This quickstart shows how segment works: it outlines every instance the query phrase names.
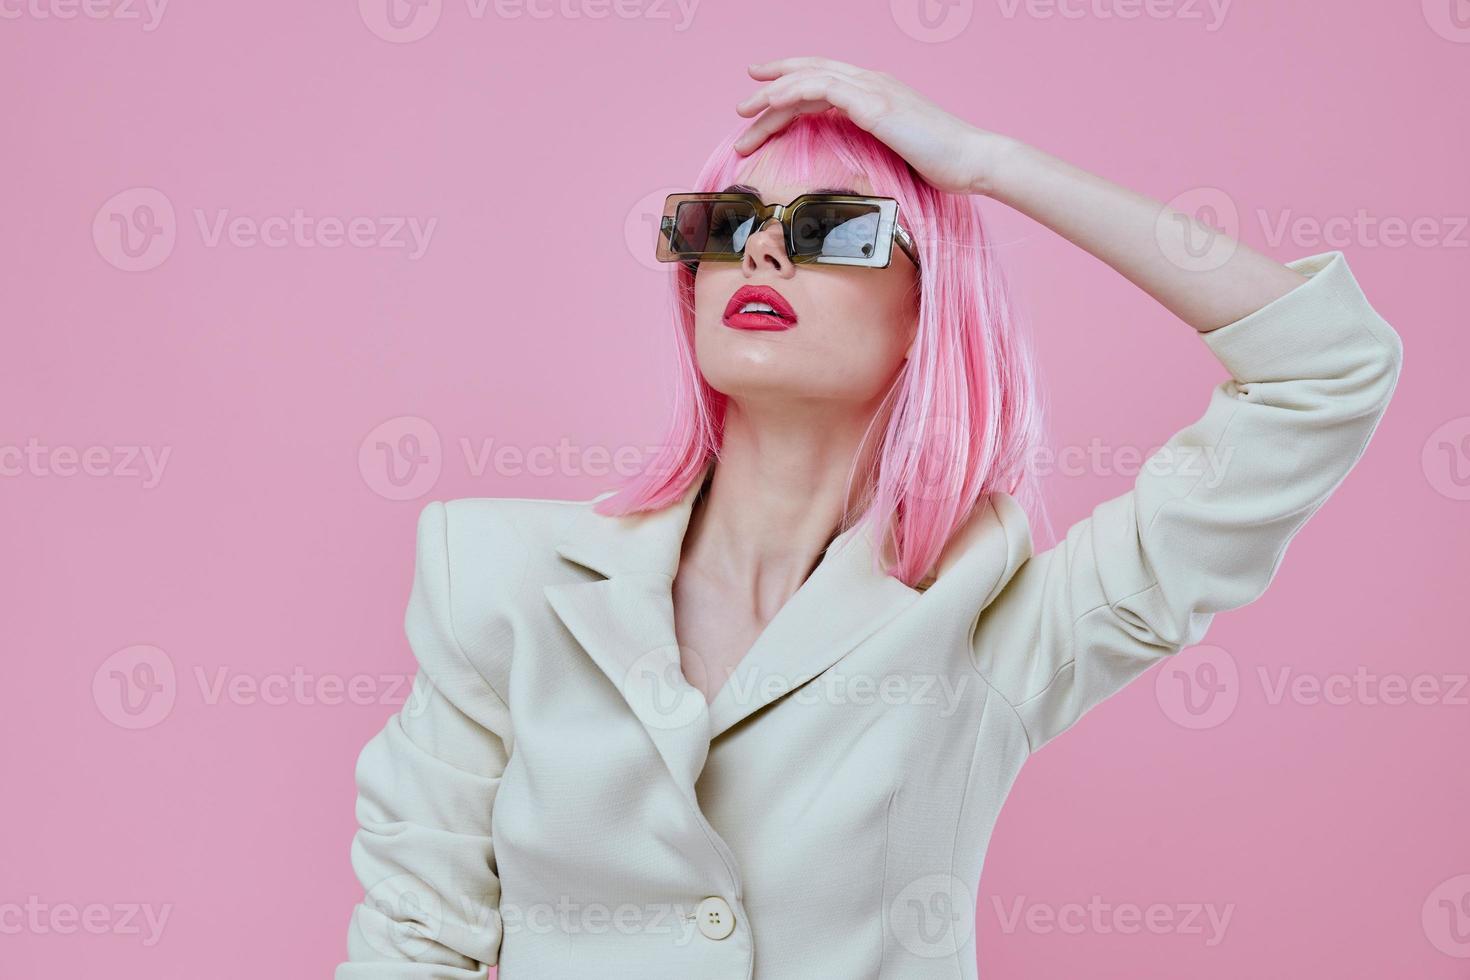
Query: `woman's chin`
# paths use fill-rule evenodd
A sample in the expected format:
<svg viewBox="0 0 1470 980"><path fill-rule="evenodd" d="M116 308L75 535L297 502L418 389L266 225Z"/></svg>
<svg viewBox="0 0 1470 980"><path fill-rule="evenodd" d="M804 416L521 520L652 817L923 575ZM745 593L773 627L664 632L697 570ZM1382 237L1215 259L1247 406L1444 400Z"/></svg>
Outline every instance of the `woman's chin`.
<svg viewBox="0 0 1470 980"><path fill-rule="evenodd" d="M846 378L810 371L788 370L768 364L756 366L745 365L741 368L702 372L706 381L716 392L747 407L753 407L763 404L789 406L802 403L851 403L854 407L866 405L881 391L882 384L854 385Z"/></svg>

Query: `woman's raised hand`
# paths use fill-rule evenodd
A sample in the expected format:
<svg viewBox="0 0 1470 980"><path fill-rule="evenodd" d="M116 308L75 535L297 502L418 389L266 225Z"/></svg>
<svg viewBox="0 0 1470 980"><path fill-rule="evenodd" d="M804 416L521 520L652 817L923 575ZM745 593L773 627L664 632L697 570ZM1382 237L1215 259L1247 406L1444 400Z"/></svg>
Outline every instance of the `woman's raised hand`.
<svg viewBox="0 0 1470 980"><path fill-rule="evenodd" d="M872 71L828 58L811 56L780 59L748 67L751 77L768 83L737 105L738 115L759 117L734 145L738 153L749 154L798 115L835 108L843 112L857 125L893 149L935 188L957 193L981 193L985 183L985 168L992 135L941 109L930 100L885 72Z"/></svg>
<svg viewBox="0 0 1470 980"><path fill-rule="evenodd" d="M982 194L1024 213L1113 267L1197 330L1212 330L1261 308L1305 281L1304 276L1199 223L1194 217L1126 189L1014 139L978 128L943 110L893 76L822 57L795 57L749 66L750 76L767 83L736 107L741 116L760 116L734 145L737 152L748 155L798 115L835 108L902 157L930 184L948 192ZM1215 242L1226 258L1204 270L1179 259L1198 240Z"/></svg>

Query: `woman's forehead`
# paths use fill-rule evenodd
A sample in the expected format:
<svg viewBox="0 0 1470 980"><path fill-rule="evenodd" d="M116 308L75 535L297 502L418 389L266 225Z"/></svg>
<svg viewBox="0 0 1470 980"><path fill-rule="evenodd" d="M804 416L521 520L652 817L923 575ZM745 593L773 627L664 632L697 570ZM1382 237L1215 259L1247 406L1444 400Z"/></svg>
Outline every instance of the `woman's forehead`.
<svg viewBox="0 0 1470 980"><path fill-rule="evenodd" d="M803 166L790 159L780 159L770 154L761 154L733 179L737 184L756 188L765 203L784 202L801 193L826 193L847 192L861 194L873 194L872 185L864 174L854 172L834 159L821 158Z"/></svg>
<svg viewBox="0 0 1470 980"><path fill-rule="evenodd" d="M764 203L785 203L802 194L813 193L832 193L869 195L873 193L870 183L860 175L819 182L794 182L778 179L762 179L757 175L744 177L722 189L726 191L738 191L756 194Z"/></svg>

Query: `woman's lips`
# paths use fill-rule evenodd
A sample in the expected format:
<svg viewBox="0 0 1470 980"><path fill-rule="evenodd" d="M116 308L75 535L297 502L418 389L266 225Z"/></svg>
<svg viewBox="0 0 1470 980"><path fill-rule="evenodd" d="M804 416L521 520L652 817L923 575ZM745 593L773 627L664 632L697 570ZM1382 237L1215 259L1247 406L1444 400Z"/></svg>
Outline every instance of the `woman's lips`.
<svg viewBox="0 0 1470 980"><path fill-rule="evenodd" d="M775 331L791 329L797 322L797 316L788 301L774 288L767 286L743 286L733 294L725 309L722 321L725 325L735 329ZM769 306L776 312L741 312L743 306L750 303L761 303Z"/></svg>

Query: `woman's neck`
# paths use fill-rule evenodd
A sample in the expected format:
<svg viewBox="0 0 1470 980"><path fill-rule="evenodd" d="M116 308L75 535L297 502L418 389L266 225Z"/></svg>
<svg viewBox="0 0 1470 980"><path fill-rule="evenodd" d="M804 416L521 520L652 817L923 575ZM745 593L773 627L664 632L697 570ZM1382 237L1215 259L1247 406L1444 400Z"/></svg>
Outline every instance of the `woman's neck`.
<svg viewBox="0 0 1470 980"><path fill-rule="evenodd" d="M862 485L848 486L849 474L875 408L816 404L765 406L754 410L731 401L726 413L720 457L709 484L695 506L684 541L680 571L690 570L732 592L732 601L748 601L767 619L798 589L818 563L828 544L857 507Z"/></svg>

